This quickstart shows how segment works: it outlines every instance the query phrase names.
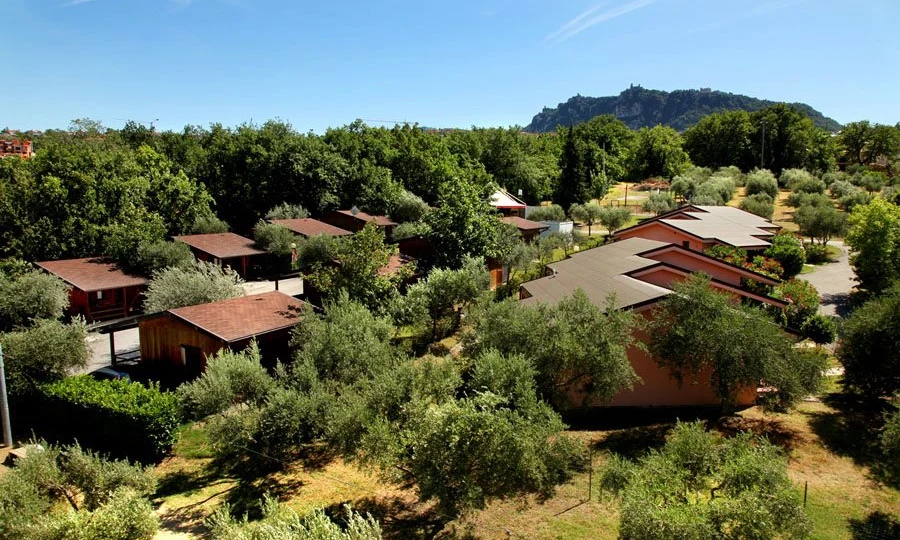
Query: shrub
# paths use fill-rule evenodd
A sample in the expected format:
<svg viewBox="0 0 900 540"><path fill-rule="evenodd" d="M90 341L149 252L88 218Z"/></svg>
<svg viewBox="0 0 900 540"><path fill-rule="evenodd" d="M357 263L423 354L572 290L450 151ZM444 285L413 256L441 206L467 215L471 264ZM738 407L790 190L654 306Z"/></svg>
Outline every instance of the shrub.
<svg viewBox="0 0 900 540"><path fill-rule="evenodd" d="M671 195L664 193L653 193L649 195L647 200L643 203L642 208L645 212L651 212L658 215L667 212L676 208L676 203L674 199Z"/></svg>
<svg viewBox="0 0 900 540"><path fill-rule="evenodd" d="M363 516L351 510L349 506L344 506L346 527L343 528L326 515L322 509L316 509L302 516L289 507L279 504L277 500L266 495L263 500L261 520L251 522L246 519L238 520L232 517L229 507L225 506L216 511L207 521L212 540L261 540L265 539L336 540L381 540L382 534L379 524L369 515Z"/></svg>
<svg viewBox="0 0 900 540"><path fill-rule="evenodd" d="M768 195L764 193L757 193L746 198L741 201L740 206L741 209L767 219L771 219L774 213L774 208L773 199Z"/></svg>
<svg viewBox="0 0 900 540"><path fill-rule="evenodd" d="M841 338L836 353L845 369L845 384L870 395L887 396L900 392L900 347L897 347L897 337L900 333L900 289L896 286L885 294L869 301L855 311L843 322Z"/></svg>
<svg viewBox="0 0 900 540"><path fill-rule="evenodd" d="M42 422L45 432L55 434L60 437L76 439L87 447L117 456L123 456L144 461L157 459L163 456L173 444L181 416L178 400L174 394L161 391L157 385L145 386L141 384L121 380L99 381L87 376L78 376L41 386Z"/></svg>
<svg viewBox="0 0 900 540"><path fill-rule="evenodd" d="M762 193L769 195L773 200L777 197L779 192L778 183L773 174L767 170L763 169L753 171L747 175L744 184L746 188L746 192L747 196Z"/></svg>
<svg viewBox="0 0 900 540"><path fill-rule="evenodd" d="M837 323L830 317L817 313L806 319L801 326L801 332L804 337L810 339L817 344L821 345L831 343L834 341L837 335Z"/></svg>
<svg viewBox="0 0 900 540"><path fill-rule="evenodd" d="M622 227L627 223L631 216L630 210L624 207L619 208L615 207L604 207L600 209L598 217L599 222L608 229L610 235Z"/></svg>
<svg viewBox="0 0 900 540"><path fill-rule="evenodd" d="M431 208L420 197L408 191L403 191L398 198L394 201L390 211L390 217L395 221L402 224L409 222L420 222Z"/></svg>
<svg viewBox="0 0 900 540"><path fill-rule="evenodd" d="M284 256L291 254L292 246L296 246L302 240L289 229L281 225L269 223L261 220L256 225L253 230L253 235L256 247L271 254Z"/></svg>
<svg viewBox="0 0 900 540"><path fill-rule="evenodd" d="M285 202L274 207L267 212L264 218L268 220L281 219L299 219L309 217L309 212L302 206L298 204L292 204Z"/></svg>
<svg viewBox="0 0 900 540"><path fill-rule="evenodd" d="M161 270L154 275L150 282L145 296L144 307L148 313L163 311L174 308L207 303L242 296L244 292L240 285L243 281L235 271L202 261L197 261L189 268L172 267Z"/></svg>
<svg viewBox="0 0 900 540"><path fill-rule="evenodd" d="M69 286L55 276L43 272L33 271L28 271L14 277L0 272L0 331L7 331L17 327L24 327L32 325L35 319L59 319L69 304Z"/></svg>
<svg viewBox="0 0 900 540"><path fill-rule="evenodd" d="M722 205L721 201L718 197L705 195L698 195L700 196L695 196L690 199L690 203L694 205L701 206L718 206Z"/></svg>
<svg viewBox="0 0 900 540"><path fill-rule="evenodd" d="M431 231L430 226L426 223L419 221L411 221L407 222L401 223L393 228L392 234L392 238L395 242L403 239L415 237L426 237Z"/></svg>
<svg viewBox="0 0 900 540"><path fill-rule="evenodd" d="M807 262L810 264L819 264L829 262L830 258L827 247L823 245L811 244L806 244L805 249Z"/></svg>
<svg viewBox="0 0 900 540"><path fill-rule="evenodd" d="M712 176L721 177L729 177L735 185L738 186L744 185L744 176L738 167L731 165L733 166L720 167L714 172Z"/></svg>
<svg viewBox="0 0 900 540"><path fill-rule="evenodd" d="M86 343L87 329L82 319L76 319L69 325L53 320L40 320L32 328L0 335L0 341L3 345L6 356L6 375L10 396L21 397L35 389L41 384L63 378L74 369L86 366L90 352Z"/></svg>
<svg viewBox="0 0 900 540"><path fill-rule="evenodd" d="M857 191L859 189L850 182L846 180L836 180L829 185L829 191L832 196L836 198L840 198L851 194Z"/></svg>
<svg viewBox="0 0 900 540"><path fill-rule="evenodd" d="M188 245L181 242L158 241L146 244L141 244L138 249L138 270L141 274L149 276L158 271L166 268L175 267L185 268L190 266L194 259L192 254Z"/></svg>
<svg viewBox="0 0 900 540"><path fill-rule="evenodd" d="M713 176L708 180L698 186L694 192L694 198L701 197L707 197L717 200L716 205L723 205L730 201L734 194L735 190L734 182L730 178Z"/></svg>
<svg viewBox="0 0 900 540"><path fill-rule="evenodd" d="M821 194L825 192L825 183L819 179L811 176L808 178L798 180L793 183L791 188L794 193L812 193Z"/></svg>
<svg viewBox="0 0 900 540"><path fill-rule="evenodd" d="M223 233L227 232L231 229L228 224L214 215L211 214L207 215L202 215L197 217L194 222L191 229L191 234L202 234Z"/></svg>
<svg viewBox="0 0 900 540"><path fill-rule="evenodd" d="M814 176L805 170L801 169L784 169L779 178L779 185L795 191L795 186L815 179Z"/></svg>
<svg viewBox="0 0 900 540"><path fill-rule="evenodd" d="M859 205L865 205L872 201L874 196L861 189L855 188L852 192L840 197L838 203L841 208L842 209L847 212L852 212L853 208Z"/></svg>
<svg viewBox="0 0 900 540"><path fill-rule="evenodd" d="M542 206L532 209L527 215L527 219L535 221L565 221L566 217L565 210L559 205L554 204L547 206Z"/></svg>
<svg viewBox="0 0 900 540"><path fill-rule="evenodd" d="M887 178L884 173L872 171L867 171L863 173L854 175L851 179L851 182L855 185L862 188L871 193L877 192L881 190L887 182Z"/></svg>
<svg viewBox="0 0 900 540"><path fill-rule="evenodd" d="M817 290L808 282L801 279L791 279L780 284L773 292L772 296L789 302L788 306L784 308L784 312L788 326L797 329L801 329L804 322L816 313L821 302Z"/></svg>
<svg viewBox="0 0 900 540"><path fill-rule="evenodd" d="M779 262L783 270L782 279L790 279L796 276L801 272L806 261L806 254L801 240L789 234L779 234L774 237L771 242L771 246L764 252L765 256L773 259Z"/></svg>
<svg viewBox="0 0 900 540"><path fill-rule="evenodd" d="M826 195L822 193L812 193L794 192L786 200L786 205L796 208L803 206L820 207L832 207L834 202Z"/></svg>

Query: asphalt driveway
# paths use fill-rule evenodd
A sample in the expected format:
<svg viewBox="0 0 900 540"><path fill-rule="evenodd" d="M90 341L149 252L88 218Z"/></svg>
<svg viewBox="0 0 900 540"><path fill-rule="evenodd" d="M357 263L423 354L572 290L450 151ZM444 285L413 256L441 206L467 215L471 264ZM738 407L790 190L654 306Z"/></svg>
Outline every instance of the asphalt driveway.
<svg viewBox="0 0 900 540"><path fill-rule="evenodd" d="M855 275L849 263L848 252L849 248L839 241L833 241L828 244L837 247L841 250L841 254L836 262L827 263L816 266L812 273L800 275L799 278L806 280L816 288L821 297L820 313L832 316L836 315L843 316L847 314L849 293L856 284Z"/></svg>

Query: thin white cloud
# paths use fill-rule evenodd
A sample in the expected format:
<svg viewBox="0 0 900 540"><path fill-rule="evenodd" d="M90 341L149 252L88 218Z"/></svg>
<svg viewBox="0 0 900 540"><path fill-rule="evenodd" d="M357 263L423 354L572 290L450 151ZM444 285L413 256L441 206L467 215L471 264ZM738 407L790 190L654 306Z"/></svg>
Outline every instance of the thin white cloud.
<svg viewBox="0 0 900 540"><path fill-rule="evenodd" d="M545 41L556 44L565 41L598 24L608 21L657 2L659 0L635 0L615 7L593 16L605 3L597 4L586 10L571 20L556 31L545 38Z"/></svg>

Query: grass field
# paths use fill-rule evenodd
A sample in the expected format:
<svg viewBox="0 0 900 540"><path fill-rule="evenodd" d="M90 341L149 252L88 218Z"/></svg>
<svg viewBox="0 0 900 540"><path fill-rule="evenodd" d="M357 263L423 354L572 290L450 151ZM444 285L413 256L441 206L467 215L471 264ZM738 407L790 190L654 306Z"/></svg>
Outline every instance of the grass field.
<svg viewBox="0 0 900 540"><path fill-rule="evenodd" d="M272 473L219 464L213 457L201 425L184 428L172 456L155 469L161 485L156 500L164 529L159 538L193 538L204 534L204 519L226 502L238 514L247 513L253 517L262 494L270 493L301 512L319 506L336 511L345 502L380 519L389 538L463 538L612 539L617 537L618 503L597 489L597 479L608 451L634 455L662 444L672 420L620 429L580 429L569 432L593 450L594 486L589 500L589 472L578 473L546 502L528 498L494 502L486 508L451 522L435 514L432 505L418 502L414 488L395 484L311 447L309 456ZM789 473L800 493L808 482L808 511L814 526L812 539L853 539L851 527L865 528L867 519L880 514L896 515L900 509L900 491L885 484L885 474L878 468L877 439L880 411L837 392L839 385L831 383L832 392L815 401L804 402L790 414L763 414L759 408L747 409L736 418L712 424L725 434L749 428L785 448L790 457Z"/></svg>

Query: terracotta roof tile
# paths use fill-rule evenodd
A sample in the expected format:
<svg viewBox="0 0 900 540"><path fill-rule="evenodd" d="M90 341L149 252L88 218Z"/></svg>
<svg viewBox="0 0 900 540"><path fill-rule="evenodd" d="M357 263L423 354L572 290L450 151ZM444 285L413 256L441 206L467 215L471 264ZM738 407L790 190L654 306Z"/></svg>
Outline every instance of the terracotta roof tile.
<svg viewBox="0 0 900 540"><path fill-rule="evenodd" d="M148 282L147 278L127 274L115 263L103 258L82 258L76 259L36 262L36 265L82 291L89 292L144 285Z"/></svg>
<svg viewBox="0 0 900 540"><path fill-rule="evenodd" d="M318 235L323 234L330 236L343 236L352 234L351 232L327 223L311 218L300 218L298 219L277 219L271 220L272 223L283 226L294 232L307 238Z"/></svg>
<svg viewBox="0 0 900 540"><path fill-rule="evenodd" d="M279 291L274 291L260 294L240 297L206 304L185 307L168 310L168 313L213 335L227 342L232 342L296 325L300 322L301 310L303 302Z"/></svg>
<svg viewBox="0 0 900 540"><path fill-rule="evenodd" d="M254 241L236 234L230 233L219 233L176 236L175 239L216 258L223 259L264 254L265 252L254 247Z"/></svg>

